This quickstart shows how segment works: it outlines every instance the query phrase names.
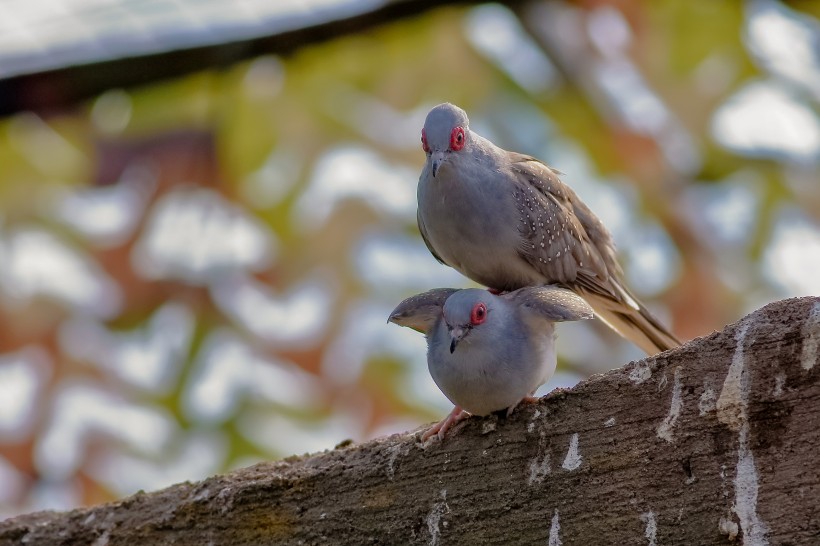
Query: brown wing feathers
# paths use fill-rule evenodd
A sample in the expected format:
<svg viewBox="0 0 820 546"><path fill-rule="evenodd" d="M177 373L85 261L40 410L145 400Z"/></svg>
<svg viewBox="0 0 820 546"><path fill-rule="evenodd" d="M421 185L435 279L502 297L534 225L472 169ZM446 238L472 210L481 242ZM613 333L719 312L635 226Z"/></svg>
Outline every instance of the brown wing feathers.
<svg viewBox="0 0 820 546"><path fill-rule="evenodd" d="M584 296L602 319L615 329L651 354L680 345L679 341L626 289L621 280L622 271L616 260L614 244L609 233L600 221L568 186L564 185L550 168L534 158L512 153L514 157L513 168L516 182L515 195L521 215L520 231L522 236L520 251L522 257L545 276L547 282L562 284Z"/></svg>

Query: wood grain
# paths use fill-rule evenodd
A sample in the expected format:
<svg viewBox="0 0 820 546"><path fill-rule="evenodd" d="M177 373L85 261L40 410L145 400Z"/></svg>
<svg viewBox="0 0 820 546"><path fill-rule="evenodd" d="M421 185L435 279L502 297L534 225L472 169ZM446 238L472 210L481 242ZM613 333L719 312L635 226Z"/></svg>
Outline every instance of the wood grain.
<svg viewBox="0 0 820 546"><path fill-rule="evenodd" d="M192 484L186 482L155 493L142 493L115 503L63 513L42 512L0 522L0 545L217 544L414 544L437 545L522 544L577 545L610 544L820 544L820 464L816 463L820 436L820 298L801 298L773 303L719 332L690 342L682 347L591 378L570 390L556 390L537 404L523 406L509 418L469 418L444 441L420 445L417 431L280 462L265 463Z"/></svg>

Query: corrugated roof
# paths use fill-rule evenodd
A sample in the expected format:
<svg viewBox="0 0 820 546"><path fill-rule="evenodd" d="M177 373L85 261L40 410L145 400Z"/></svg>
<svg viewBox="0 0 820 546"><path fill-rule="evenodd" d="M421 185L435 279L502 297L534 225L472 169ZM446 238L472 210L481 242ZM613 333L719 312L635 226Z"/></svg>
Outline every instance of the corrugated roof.
<svg viewBox="0 0 820 546"><path fill-rule="evenodd" d="M62 109L112 88L133 87L267 54L287 54L306 45L357 32L444 5L481 3L483 0L451 0L443 4L426 0L0 0L0 117L24 110L44 112ZM505 0L505 4L515 4L526 0Z"/></svg>
<svg viewBox="0 0 820 546"><path fill-rule="evenodd" d="M251 39L365 13L385 4L382 0L4 0L0 20L0 79L78 65Z"/></svg>

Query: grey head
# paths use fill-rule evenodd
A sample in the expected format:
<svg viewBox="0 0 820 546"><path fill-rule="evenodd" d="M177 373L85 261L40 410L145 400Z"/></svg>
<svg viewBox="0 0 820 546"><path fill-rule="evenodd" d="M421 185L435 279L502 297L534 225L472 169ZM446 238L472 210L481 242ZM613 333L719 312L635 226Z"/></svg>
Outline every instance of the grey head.
<svg viewBox="0 0 820 546"><path fill-rule="evenodd" d="M464 110L450 103L442 103L431 109L426 118L421 137L422 147L427 154L432 176L435 177L442 164L454 153L467 153L470 148L470 137L469 120Z"/></svg>
<svg viewBox="0 0 820 546"><path fill-rule="evenodd" d="M421 332L428 336L434 335L438 328L443 328L440 324L442 320L451 339L450 352L454 352L457 344L475 329L479 329L487 320L490 314L497 315L497 308L507 306L506 302L484 289L466 289L438 288L405 299L390 314L388 321ZM494 316L492 322L498 322L498 317Z"/></svg>
<svg viewBox="0 0 820 546"><path fill-rule="evenodd" d="M450 353L454 352L458 344L471 336L480 336L485 329L491 330L498 327L507 311L506 306L498 297L485 290L479 289L464 289L454 293L446 300L443 310L443 316L450 338Z"/></svg>

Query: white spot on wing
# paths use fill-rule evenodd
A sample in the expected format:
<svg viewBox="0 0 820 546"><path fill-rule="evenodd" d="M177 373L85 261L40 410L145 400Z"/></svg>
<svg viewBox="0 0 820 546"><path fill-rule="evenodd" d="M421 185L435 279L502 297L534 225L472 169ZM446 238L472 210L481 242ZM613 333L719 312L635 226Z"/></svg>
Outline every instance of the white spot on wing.
<svg viewBox="0 0 820 546"><path fill-rule="evenodd" d="M560 530L559 513L556 508L551 523L548 539L548 546L562 546L562 542L560 538Z"/></svg>
<svg viewBox="0 0 820 546"><path fill-rule="evenodd" d="M801 358L801 364L804 370L811 370L818 361L818 349L820 346L820 300L814 304L814 305L806 322L803 328L803 336L804 340Z"/></svg>
<svg viewBox="0 0 820 546"><path fill-rule="evenodd" d="M571 438L568 451L562 465L563 469L572 471L578 468L582 462L582 458L579 452L578 441L579 440L578 433L574 433Z"/></svg>
<svg viewBox="0 0 820 546"><path fill-rule="evenodd" d="M657 436L671 443L673 440L672 430L678 418L679 418L683 403L681 394L680 367L676 367L674 374L674 378L672 398L668 414L657 430Z"/></svg>

